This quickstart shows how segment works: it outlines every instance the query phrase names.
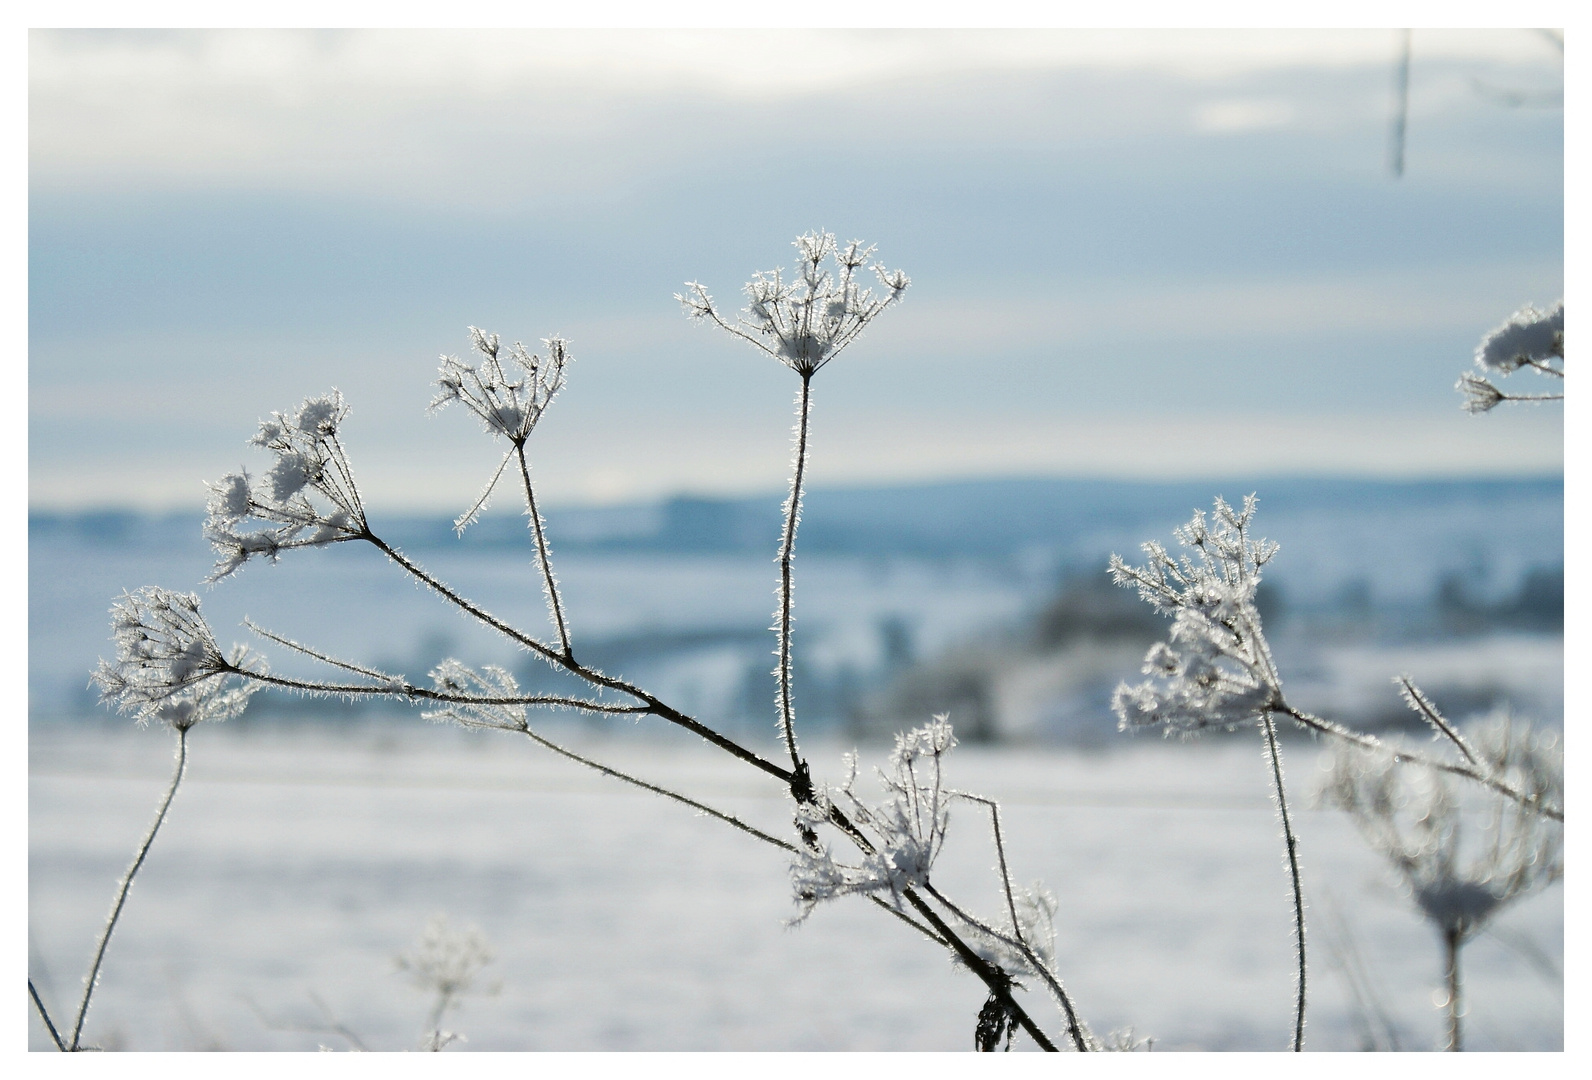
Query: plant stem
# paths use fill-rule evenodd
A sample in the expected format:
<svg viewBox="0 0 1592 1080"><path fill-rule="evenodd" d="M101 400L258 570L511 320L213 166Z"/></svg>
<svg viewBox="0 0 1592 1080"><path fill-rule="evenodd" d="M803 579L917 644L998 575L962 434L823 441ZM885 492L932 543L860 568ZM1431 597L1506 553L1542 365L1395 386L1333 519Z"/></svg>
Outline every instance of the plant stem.
<svg viewBox="0 0 1592 1080"><path fill-rule="evenodd" d="M1006 1010L1043 1049L1050 1052L1057 1052L1058 1048L1013 998L1001 972L978 956L910 886L901 893L928 923L950 944L960 960L982 980L1002 1003ZM1076 1041L1078 1051L1088 1050L1087 1043Z"/></svg>
<svg viewBox="0 0 1592 1080"><path fill-rule="evenodd" d="M778 705L780 712L780 725L794 768L800 768L801 762L794 737L794 714L792 702L792 668L791 651L793 592L792 564L799 517L806 458L810 410L811 373L803 373L797 405L796 449L790 494L785 507L785 524L779 555L781 578L778 618Z"/></svg>
<svg viewBox="0 0 1592 1080"><path fill-rule="evenodd" d="M143 864L167 813L185 771L187 729L179 729L177 764L170 784L162 800L155 818L138 849L133 861L121 880L114 902L99 940L94 958L85 983L84 993L76 1015L70 1040L67 1049L74 1051L79 1050L82 1029L109 941L113 933L124 905L133 880Z"/></svg>
<svg viewBox="0 0 1592 1080"><path fill-rule="evenodd" d="M792 844L771 836L731 815L676 792L650 783L588 758L551 741L528 728L523 728L523 733L533 741L551 751L609 777L679 802L779 848L793 853L797 850Z"/></svg>
<svg viewBox="0 0 1592 1080"><path fill-rule="evenodd" d="M572 659L572 649L568 629L556 583L551 567L548 548L545 537L544 525L536 505L523 443L519 442L515 447L523 483L527 509L536 545L549 607L558 632L564 656Z"/></svg>
<svg viewBox="0 0 1592 1080"><path fill-rule="evenodd" d="M1448 997L1446 1012L1445 1050L1455 1052L1462 1051L1461 1034L1461 980L1459 964L1459 955L1462 942L1459 931L1447 928L1444 932L1445 964L1445 975Z"/></svg>
<svg viewBox="0 0 1592 1080"><path fill-rule="evenodd" d="M1091 1043L1093 1037L1079 1016L1070 996L1054 974L1050 971L1019 933L1013 938L1008 938L997 930L975 918L945 897L933 885L926 884L923 889L964 922L979 929L993 938L1003 941L1021 952L1032 970L1046 982L1066 1018L1068 1034L1080 1052L1096 1049Z"/></svg>
<svg viewBox="0 0 1592 1080"><path fill-rule="evenodd" d="M683 728L788 784L795 774L765 759L628 682L605 675L578 662L509 625L463 597L366 529L358 538L373 544L400 567L461 610L553 663L592 684L627 694L647 704L645 711Z"/></svg>
<svg viewBox="0 0 1592 1080"><path fill-rule="evenodd" d="M28 983L30 996L47 1030L59 1051L66 1051L66 1046L49 1015L30 977Z"/></svg>
<svg viewBox="0 0 1592 1080"><path fill-rule="evenodd" d="M1296 1017L1291 1050L1302 1053L1303 1048L1306 1005L1306 950L1304 906L1297 853L1297 840L1292 828L1285 792L1275 722L1268 712L1263 717L1263 729L1268 757L1273 775L1275 793L1285 839L1290 872L1294 912L1297 955L1297 996Z"/></svg>
<svg viewBox="0 0 1592 1080"><path fill-rule="evenodd" d="M1388 753L1395 762L1419 765L1468 779L1488 787L1526 808L1558 822L1564 822L1563 810L1518 791L1514 787L1477 767L1441 761L1393 747L1372 736L1359 733L1332 722L1296 709L1283 701L1273 706L1274 711L1287 715L1304 727L1371 750Z"/></svg>
<svg viewBox="0 0 1592 1080"><path fill-rule="evenodd" d="M555 663L562 663L567 659L555 650L504 622L460 595L444 583L427 572L367 529L359 538L368 541L395 563L441 596L474 618L498 631L519 644Z"/></svg>

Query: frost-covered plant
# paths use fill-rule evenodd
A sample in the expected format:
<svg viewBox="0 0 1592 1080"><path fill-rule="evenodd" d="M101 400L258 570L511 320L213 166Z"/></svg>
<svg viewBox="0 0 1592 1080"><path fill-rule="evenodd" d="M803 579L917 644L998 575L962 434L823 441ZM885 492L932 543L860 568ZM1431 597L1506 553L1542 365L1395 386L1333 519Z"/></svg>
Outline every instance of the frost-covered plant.
<svg viewBox="0 0 1592 1080"><path fill-rule="evenodd" d="M1248 722L1260 725L1273 782L1272 790L1284 838L1292 892L1297 963L1293 1051L1303 1050L1307 992L1306 933L1296 838L1290 816L1273 713L1283 707L1281 681L1263 633L1255 599L1263 568L1275 555L1279 546L1249 534L1257 500L1250 494L1239 512L1217 497L1210 521L1198 510L1190 522L1173 533L1186 552L1176 559L1154 540L1143 546L1149 562L1143 567L1131 567L1113 553L1109 571L1117 585L1136 587L1141 597L1173 621L1168 641L1155 644L1144 661L1144 673L1153 677L1137 685L1120 684L1112 699L1122 727L1159 727L1165 732L1191 733L1207 727L1231 728Z"/></svg>
<svg viewBox="0 0 1592 1080"><path fill-rule="evenodd" d="M1129 566L1118 555L1111 556L1110 573L1118 585L1137 588L1141 597L1174 620L1168 640L1152 646L1144 662L1145 683L1118 685L1112 703L1124 730L1157 726L1168 734L1192 734L1209 727L1229 728L1281 715L1310 731L1371 750L1384 750L1400 761L1425 766L1475 782L1554 820L1563 821L1562 799L1527 786L1516 775L1473 753L1409 677L1395 679L1407 703L1458 751L1459 760L1437 758L1385 744L1378 739L1300 709L1286 697L1254 600L1263 567L1276 557L1278 546L1249 536L1257 501L1250 495L1239 513L1218 498L1210 522L1198 510L1189 524L1173 532L1186 551L1175 558L1153 540L1142 547L1150 559L1144 567Z"/></svg>
<svg viewBox="0 0 1592 1080"><path fill-rule="evenodd" d="M158 722L176 733L176 765L156 814L120 881L84 982L84 990L69 1031L59 1030L30 978L29 994L56 1047L64 1052L90 1049L82 1043L83 1028L108 947L133 883L149 853L186 772L189 731L201 722L222 722L240 715L262 683L253 680L266 675L264 662L240 644L224 657L200 611L197 596L148 586L123 596L111 609L113 634L118 653L116 661L101 661L92 678L101 691L101 701L135 717L139 724Z"/></svg>
<svg viewBox="0 0 1592 1080"><path fill-rule="evenodd" d="M941 715L925 726L897 735L887 771L877 770L886 799L873 805L856 795L856 753L845 755L846 780L837 788L819 790L797 813L805 819L804 844L794 849L791 876L798 912L791 924L803 923L819 904L850 895L862 895L887 908L938 943L951 948L955 961L986 979L991 991L975 1026L975 1047L993 1051L1021 1025L1046 1045L1014 1003L1009 992L1030 974L1042 981L1065 1016L1067 1034L1073 1048L1081 1051L1106 1049L1082 1021L1055 968L1054 897L1037 882L1032 890L1017 889L1010 879L997 802L991 799L945 786L945 757L957 743L947 716ZM1004 927L972 915L943 895L931 882L931 871L944 845L954 799L986 806L990 811L1002 893L1010 920ZM816 831L825 825L835 826L861 852L853 863L837 857ZM958 925L960 940L921 898L926 895L939 903ZM928 927L913 919L909 907L928 921Z"/></svg>
<svg viewBox="0 0 1592 1080"><path fill-rule="evenodd" d="M1476 349L1475 362L1482 372L1504 377L1527 367L1541 375L1562 380L1564 356L1564 307L1562 300L1544 312L1528 304L1486 335ZM1455 387L1465 396L1464 409L1473 414L1486 412L1503 402L1563 400L1563 393L1510 394L1500 389L1483 374L1464 372Z"/></svg>
<svg viewBox="0 0 1592 1080"><path fill-rule="evenodd" d="M901 298L911 281L902 271L888 271L883 264L867 265L876 249L857 240L841 247L832 233L814 230L797 238L794 244L798 252L795 278L787 282L781 269L757 272L744 289L749 305L734 319L726 319L703 284L687 282L688 294L675 294L689 316L712 322L794 370L806 380L853 342L884 309ZM872 269L883 291L877 294L857 282L858 271Z"/></svg>
<svg viewBox="0 0 1592 1080"><path fill-rule="evenodd" d="M1504 767L1501 761L1476 754L1407 676L1399 680L1407 703L1458 751L1460 760L1443 760L1384 745L1380 740L1298 709L1288 701L1254 601L1263 570L1278 553L1278 545L1250 535L1257 500L1251 494L1238 512L1218 497L1209 520L1201 511L1173 533L1184 550L1176 558L1157 542L1145 543L1146 565L1134 568L1113 554L1108 571L1118 585L1136 588L1142 598L1173 621L1167 640L1153 645L1144 661L1145 682L1119 685L1112 702L1123 730L1151 728L1187 736L1209 728L1232 728L1254 722L1262 732L1291 875L1298 965L1294 1049L1302 1049L1306 996L1305 920L1295 836L1287 802L1276 729L1277 716L1364 750L1386 754L1389 760L1480 783L1527 813L1563 822L1562 788L1537 784L1532 773Z"/></svg>
<svg viewBox="0 0 1592 1080"><path fill-rule="evenodd" d="M266 670L262 661L243 645L235 645L229 655L223 655L200 611L198 596L148 586L125 595L112 606L112 629L118 652L116 661L101 661L92 679L100 689L102 701L136 717L140 724L157 719L183 732L201 720L223 721L241 713L260 683L233 677L245 670L258 675Z"/></svg>
<svg viewBox="0 0 1592 1080"><path fill-rule="evenodd" d="M220 557L208 582L221 581L258 555L274 563L285 549L321 546L360 538L368 531L364 509L338 430L350 412L339 391L333 389L329 395L305 400L292 415L278 412L262 423L251 443L275 454L275 462L262 478L251 478L246 471L227 475L211 487L205 533ZM248 532L239 527L252 519L265 525Z"/></svg>
<svg viewBox="0 0 1592 1080"><path fill-rule="evenodd" d="M1197 510L1189 523L1173 531L1186 552L1176 559L1155 541L1143 546L1149 562L1143 567L1128 566L1117 554L1111 557L1109 572L1117 585L1136 587L1140 596L1159 612L1173 618L1169 641L1156 644L1144 660L1144 673L1153 677L1140 685L1119 685L1112 702L1123 727L1157 727L1167 731L1192 732L1208 726L1229 727L1260 720L1282 700L1280 681L1261 627L1254 601L1263 568L1279 550L1276 544L1249 535L1257 501L1250 495L1239 513L1218 497L1210 520Z"/></svg>
<svg viewBox="0 0 1592 1080"><path fill-rule="evenodd" d="M194 710L229 704L232 682L349 699L375 696L426 706L429 719L516 733L578 764L698 811L792 856L811 901L859 892L934 942L985 984L989 996L975 1026L975 1045L989 1050L1019 1027L1047 1051L1058 1047L1013 995L1020 978L1039 977L1063 1010L1068 1043L1077 1050L1101 1049L1060 985L1047 894L1016 890L1010 880L995 801L944 788L939 764L955 740L943 719L902 738L892 762L886 803L870 807L843 784L838 800L814 780L797 747L791 659L793 562L807 444L811 378L909 287L906 275L872 266L884 291L877 294L856 281L873 250L857 242L841 248L827 232L798 237L798 277L788 284L777 271L757 275L748 287L750 307L734 325L721 317L700 285L683 301L689 314L709 319L784 363L801 376L793 476L781 543L776 693L790 768L770 760L633 684L580 661L558 591L527 460L527 439L562 385L569 358L566 341L547 337L545 359L515 345L505 353L498 336L470 328L478 366L443 357L434 408L458 401L511 447L480 498L455 524L462 531L480 510L512 457L516 462L556 640L550 643L494 615L417 564L380 536L367 516L338 430L349 411L336 390L264 422L253 443L276 456L262 480L240 471L213 485L205 533L222 555L211 581L223 580L257 555L274 563L289 549L357 541L370 544L406 575L467 616L584 684L577 694L526 694L505 670L445 660L424 680L352 663L248 622L256 635L338 670L336 680L276 676L248 653L221 654L194 598L147 589L126 601L116 623L118 654L98 675L106 700L183 724ZM689 732L777 781L796 804L791 840L770 835L718 808L559 746L537 730L536 716L549 709L658 719ZM969 915L934 886L929 874L945 839L951 798L983 803L990 811L1009 923L1001 925ZM837 860L818 834L821 827L860 852L860 862Z"/></svg>
<svg viewBox="0 0 1592 1080"><path fill-rule="evenodd" d="M459 1033L441 1030L441 1022L448 1009L457 1007L459 998L475 989L480 972L496 958L481 929L471 924L456 928L450 925L445 915L437 914L430 919L421 936L410 950L395 958L397 969L407 973L416 988L436 995L426 1026L427 1033L420 1046L423 1050L438 1051L453 1041L464 1039Z"/></svg>
<svg viewBox="0 0 1592 1080"><path fill-rule="evenodd" d="M1461 993L1460 954L1463 946L1506 906L1559 880L1563 873L1563 826L1524 804L1489 792L1488 819L1478 838L1464 829L1467 806L1442 771L1400 763L1391 754L1352 746L1339 749L1321 795L1324 802L1348 813L1369 844L1386 858L1400 875L1414 904L1438 932L1443 947L1446 990L1445 1049L1461 1050ZM1513 723L1506 717L1481 727L1460 745L1542 802L1563 803L1563 754L1554 735Z"/></svg>
<svg viewBox="0 0 1592 1080"><path fill-rule="evenodd" d="M888 307L901 299L911 282L902 270L890 271L878 262L871 267L884 291L881 295L860 286L856 279L876 249L855 240L841 249L832 233L816 230L795 239L798 256L795 281L786 282L780 269L757 273L744 288L749 306L732 320L724 316L703 284L687 282L688 294L674 294L690 318L709 321L792 369L802 378L796 401L795 443L790 491L782 511L785 523L778 556L781 572L777 626L776 702L780 729L797 778L793 791L801 804L811 795L810 773L797 748L792 683L793 561L807 459L812 377L853 341Z"/></svg>
<svg viewBox="0 0 1592 1080"><path fill-rule="evenodd" d="M847 777L835 794L845 800L847 813L854 825L868 835L872 850L864 850L858 863L850 864L837 860L828 846L819 842L798 850L790 872L801 911L795 922L803 921L817 904L846 895L887 893L894 908L901 911L906 887L923 887L943 846L949 818L949 797L943 782L943 757L956 743L947 716L938 716L927 726L897 735L888 773L878 772L887 800L871 807L854 793L857 765L855 753L844 758ZM833 797L816 798L806 813L813 826L826 822Z"/></svg>

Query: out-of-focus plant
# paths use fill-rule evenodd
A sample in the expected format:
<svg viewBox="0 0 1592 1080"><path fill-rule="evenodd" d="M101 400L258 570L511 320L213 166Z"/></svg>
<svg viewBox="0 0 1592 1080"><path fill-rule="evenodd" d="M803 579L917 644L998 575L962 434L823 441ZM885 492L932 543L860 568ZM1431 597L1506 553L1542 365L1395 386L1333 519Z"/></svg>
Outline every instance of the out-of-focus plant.
<svg viewBox="0 0 1592 1080"><path fill-rule="evenodd" d="M1443 947L1446 1013L1444 1050L1461 1050L1461 949L1505 907L1561 879L1563 872L1563 825L1520 802L1488 792L1485 824L1476 833L1466 829L1467 801L1442 771L1398 762L1391 754L1346 746L1336 753L1331 773L1320 794L1324 802L1348 813L1369 844L1386 858L1401 877L1412 901L1437 931ZM1456 744L1541 804L1563 804L1563 752L1554 736L1504 718L1480 727L1467 739L1454 732ZM1413 708L1436 713L1407 680L1401 680Z"/></svg>
<svg viewBox="0 0 1592 1080"><path fill-rule="evenodd" d="M477 980L483 969L495 959L492 949L479 928L471 924L454 928L443 914L432 916L415 946L395 959L398 969L407 973L417 988L436 996L425 1026L426 1034L421 1043L421 1050L439 1051L452 1042L465 1038L460 1033L442 1030L441 1023L446 1012L458 1006L460 997L477 989ZM487 992L496 992L496 987L487 987Z"/></svg>

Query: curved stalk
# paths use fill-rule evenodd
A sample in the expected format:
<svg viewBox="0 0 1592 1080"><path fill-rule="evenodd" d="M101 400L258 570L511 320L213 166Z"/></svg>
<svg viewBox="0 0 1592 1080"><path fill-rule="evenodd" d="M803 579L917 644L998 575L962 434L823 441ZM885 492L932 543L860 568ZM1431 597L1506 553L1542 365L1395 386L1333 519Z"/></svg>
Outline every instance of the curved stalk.
<svg viewBox="0 0 1592 1080"><path fill-rule="evenodd" d="M995 800L965 792L953 791L952 795L985 805L990 811L1002 887L1013 929L1010 940L998 931L967 914L929 885L926 890L962 920L1019 950L1028 961L1032 969L1043 979L1061 1007L1068 1023L1068 1034L1080 1050L1094 1048L1086 1045L1092 1036L1078 1014L1074 1002L1059 980L1040 959L1022 933L1015 906L1014 889L1010 877L1000 822L999 807Z"/></svg>
<svg viewBox="0 0 1592 1080"><path fill-rule="evenodd" d="M794 768L800 769L801 763L795 740L792 695L792 664L793 578L792 565L797 528L799 523L809 424L811 373L804 373L797 402L796 446L791 489L785 508L785 524L778 558L781 575L779 608L775 615L778 620L778 698L780 730L785 740Z"/></svg>
<svg viewBox="0 0 1592 1080"><path fill-rule="evenodd" d="M1020 935L1008 936L973 916L947 898L931 885L926 884L923 889L963 922L1019 951L1027 961L1030 968L1044 981L1061 1008L1067 1023L1067 1033L1078 1052L1087 1052L1097 1049L1092 1034L1079 1016L1070 995Z"/></svg>
<svg viewBox="0 0 1592 1080"><path fill-rule="evenodd" d="M179 729L177 765L169 786L162 800L155 818L138 849L133 862L122 878L105 926L101 933L94 958L85 983L84 994L77 1012L67 1050L79 1051L82 1029L109 941L117 924L133 880L143 864L166 815L185 771L187 729Z"/></svg>
<svg viewBox="0 0 1592 1080"><path fill-rule="evenodd" d="M1297 839L1292 827L1284 786L1275 722L1269 713L1263 716L1263 732L1265 737L1267 754L1274 781L1274 790L1284 834L1291 881L1294 911L1297 960L1297 985L1296 1016L1291 1050L1302 1053L1303 1048L1306 1005L1306 950L1304 906L1297 851Z"/></svg>

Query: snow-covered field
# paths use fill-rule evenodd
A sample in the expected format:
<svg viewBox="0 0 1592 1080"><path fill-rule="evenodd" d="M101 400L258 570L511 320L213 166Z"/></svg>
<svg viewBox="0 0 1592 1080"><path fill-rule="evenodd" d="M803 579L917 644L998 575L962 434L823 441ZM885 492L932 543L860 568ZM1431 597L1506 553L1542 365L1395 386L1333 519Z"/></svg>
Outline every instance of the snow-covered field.
<svg viewBox="0 0 1592 1080"><path fill-rule="evenodd" d="M372 1049L417 1045L430 1001L394 968L434 913L479 926L496 950L483 993L470 995L444 1025L469 1037L455 1049L969 1049L983 988L912 931L861 900L826 906L795 929L783 854L677 806L604 780L512 736L461 732L406 720L354 728L242 724L194 732L190 773L125 911L86 1030L90 1041L127 1049L345 1049L342 1035L290 1029L327 1024L315 1000ZM1002 799L1017 879L1041 878L1057 897L1059 969L1097 1031L1130 1026L1162 1048L1277 1049L1287 1046L1293 977L1287 881L1258 738L1238 737L1188 745L1140 739L1108 754L960 747L951 754L951 783ZM57 1012L67 1012L114 890L172 767L170 733L124 725L33 723L30 744L30 971ZM1285 748L1296 798L1312 933L1310 1049L1358 1049L1360 1019L1339 968L1346 952L1357 954L1405 1049L1431 1049L1439 1034L1437 942L1344 818L1307 805L1320 751L1301 741ZM1464 953L1472 1049L1560 1049L1563 1041L1563 889L1557 886L1509 911ZM580 747L779 831L789 828L780 792L738 763L644 728L597 737L567 732ZM935 880L945 892L988 914L997 909L987 825L962 808ZM838 780L840 745L809 745L820 779ZM1054 1032L1056 1014L1033 992L1026 997ZM30 1047L49 1046L41 1026L30 1018Z"/></svg>
<svg viewBox="0 0 1592 1080"><path fill-rule="evenodd" d="M428 726L415 717L369 715L353 724L279 698L237 723L194 732L190 772L118 929L86 1032L92 1042L131 1049L348 1047L336 1023L374 1049L417 1046L431 1002L394 965L436 913L479 926L496 951L484 982L444 1024L468 1036L461 1049L969 1049L983 987L910 929L862 901L826 906L797 929L783 854L681 808L583 771L520 739ZM1018 880L1042 879L1058 898L1059 969L1097 1032L1131 1027L1159 1048L1283 1049L1288 1043L1293 975L1288 883L1258 740L1252 734L1185 745L1115 736L1105 704L1116 673L1073 704L1110 749L963 746L952 754L951 784L1002 800ZM147 583L192 590L212 561L191 522L131 532L35 529L30 550L30 972L57 1013L68 1013L116 885L170 775L170 732L139 730L93 707L86 676L109 647L106 609L120 591ZM769 552L570 552L557 559L576 638L608 667L772 753ZM1403 1049L1429 1049L1438 1040L1439 943L1343 817L1309 807L1321 749L1299 740L1287 744L1312 930L1310 1049L1356 1049L1382 1009ZM863 690L888 676L885 627L899 623L920 660L974 639L999 641L1055 594L1055 560L851 552L803 555L797 584L798 696L851 677ZM473 664L525 662L366 551L340 548L249 569L202 599L223 644L245 639L241 616L356 660L420 676L446 652ZM1304 707L1351 719L1399 709L1389 676L1407 670L1457 719L1500 700L1553 725L1563 717L1563 636L1515 629L1461 637L1278 632L1274 642L1289 691ZM1295 577L1278 576L1301 611L1359 581L1378 602L1413 603L1469 558L1505 596L1529 566L1562 558L1560 505L1551 491L1506 514L1490 504L1436 524L1379 511L1357 539L1333 516L1277 524ZM1555 1049L1563 1044L1563 888L1514 907L1465 951L1470 1048ZM672 732L622 724L550 729L587 752L786 835L789 806L773 782ZM534 630L546 625L536 577L522 549L430 550L421 561L498 613ZM986 822L961 808L934 880L953 897L994 916L998 900ZM1055 710L1056 656L1011 685L1036 717ZM806 729L818 779L840 780L839 723ZM1356 1006L1343 965L1364 966L1373 998ZM268 647L277 671L303 670L303 661ZM30 1046L49 1044L30 1016ZM1053 1011L1029 994L1054 1032Z"/></svg>

